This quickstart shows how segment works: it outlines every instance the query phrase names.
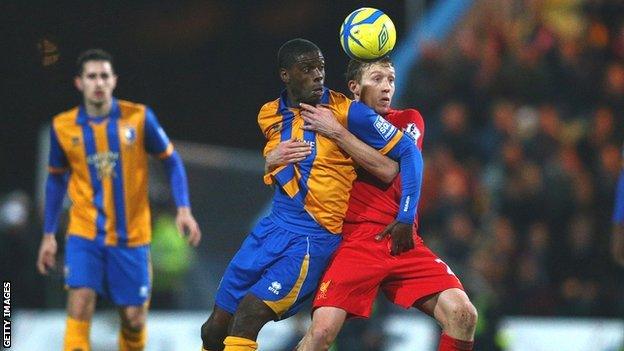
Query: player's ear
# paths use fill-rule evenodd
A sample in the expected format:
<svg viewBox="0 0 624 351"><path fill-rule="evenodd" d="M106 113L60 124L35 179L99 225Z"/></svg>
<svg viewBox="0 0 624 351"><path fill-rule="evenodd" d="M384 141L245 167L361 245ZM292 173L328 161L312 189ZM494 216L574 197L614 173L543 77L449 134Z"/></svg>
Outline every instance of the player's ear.
<svg viewBox="0 0 624 351"><path fill-rule="evenodd" d="M360 93L361 89L361 85L356 81L354 80L350 80L348 83L348 87L349 89L356 99L359 98Z"/></svg>
<svg viewBox="0 0 624 351"><path fill-rule="evenodd" d="M116 87L118 77L117 75L113 73L112 78L112 89L114 90Z"/></svg>
<svg viewBox="0 0 624 351"><path fill-rule="evenodd" d="M76 76L74 79L74 84L76 88L77 89L82 92L83 91L83 87L81 78L80 76Z"/></svg>
<svg viewBox="0 0 624 351"><path fill-rule="evenodd" d="M290 78L287 70L283 68L280 68L279 74L281 79L283 83L288 84L290 80Z"/></svg>

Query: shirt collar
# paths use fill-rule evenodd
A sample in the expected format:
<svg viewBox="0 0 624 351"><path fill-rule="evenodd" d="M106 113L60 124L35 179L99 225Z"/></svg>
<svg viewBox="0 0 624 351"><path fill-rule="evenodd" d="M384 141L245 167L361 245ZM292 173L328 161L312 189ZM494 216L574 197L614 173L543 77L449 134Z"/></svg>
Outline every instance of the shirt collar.
<svg viewBox="0 0 624 351"><path fill-rule="evenodd" d="M101 120L109 116L112 119L118 119L121 115L119 106L117 98L113 98L109 115L99 116L89 116L83 103L80 105L77 119L77 123L83 125L87 124L91 120Z"/></svg>

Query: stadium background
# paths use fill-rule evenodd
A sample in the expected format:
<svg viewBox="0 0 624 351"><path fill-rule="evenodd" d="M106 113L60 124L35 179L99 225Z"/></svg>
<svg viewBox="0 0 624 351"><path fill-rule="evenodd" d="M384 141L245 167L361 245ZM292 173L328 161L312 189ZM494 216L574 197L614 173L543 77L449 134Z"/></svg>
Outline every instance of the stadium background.
<svg viewBox="0 0 624 351"><path fill-rule="evenodd" d="M621 166L624 115L624 6L620 1L598 0L356 1L296 1L74 2L3 2L0 6L3 58L1 108L3 150L0 186L1 279L13 281L12 303L17 319L36 320L50 311L61 311L65 303L60 272L44 279L36 274L34 265L41 232L41 190L45 165L45 128L53 115L80 102L72 83L75 56L85 48L100 47L113 53L119 80L116 96L150 105L187 162L193 207L205 237L196 251L179 244L171 226L173 207L158 163L151 186L155 225L153 252L155 275L153 309L208 315L221 272L256 218L265 213L271 193L261 185L263 139L254 120L260 105L276 96L282 87L276 73L276 51L283 42L294 37L308 38L320 46L326 58L327 85L344 92L343 71L347 62L337 40L338 26L347 13L363 5L381 8L393 19L398 30L397 64L399 87L397 107L416 107L424 114L427 127L424 145L426 172L420 211L423 237L462 279L480 313L476 350L515 349L518 340L503 328L510 320L545 321L541 328L580 321L592 329L589 346L576 346L578 350L618 350L598 331L612 324L616 340L624 340L624 270L611 260L609 242L614 189ZM396 339L388 323L405 314L380 300L372 322L356 321L344 328L337 350L387 350ZM580 336L579 332L552 338L550 345ZM537 344L527 350L558 350ZM303 314L283 330L308 319ZM102 303L99 311L108 311L110 305Z"/></svg>

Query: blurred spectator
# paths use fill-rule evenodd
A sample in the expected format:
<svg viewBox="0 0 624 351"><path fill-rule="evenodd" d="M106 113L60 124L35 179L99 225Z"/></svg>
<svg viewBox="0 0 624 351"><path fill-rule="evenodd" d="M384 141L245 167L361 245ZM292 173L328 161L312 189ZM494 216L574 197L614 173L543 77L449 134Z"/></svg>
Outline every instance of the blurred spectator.
<svg viewBox="0 0 624 351"><path fill-rule="evenodd" d="M447 43L428 43L420 65L414 70L413 90L404 105L423 106L429 129L425 141L426 170L420 211L424 235L463 278L480 312L478 339L482 340L502 313L610 316L624 309L615 275L622 273L609 261L608 237L615 185L622 165L621 149L624 133L624 5L614 1L547 0L543 1L508 0L480 0ZM498 346L481 344L479 349L490 350Z"/></svg>

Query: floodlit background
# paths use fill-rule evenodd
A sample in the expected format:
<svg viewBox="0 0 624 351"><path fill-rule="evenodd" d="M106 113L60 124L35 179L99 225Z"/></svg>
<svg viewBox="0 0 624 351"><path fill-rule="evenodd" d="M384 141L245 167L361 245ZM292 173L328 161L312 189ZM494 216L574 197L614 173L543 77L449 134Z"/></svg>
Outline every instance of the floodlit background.
<svg viewBox="0 0 624 351"><path fill-rule="evenodd" d="M340 48L337 35L341 22L350 11L363 6L379 7L393 19L398 31L397 49L392 53L398 75L395 108L418 108L426 119L424 150L426 170L420 207L421 235L462 280L479 313L475 350L544 350L615 351L624 348L624 270L611 260L609 243L615 186L621 167L621 148L624 138L624 3L614 0L481 0L327 1L323 0L211 1L192 0L181 2L1 2L2 41L0 112L2 146L0 180L0 267L2 280L12 281L13 350L41 349L32 341L46 339L51 350L60 349L64 320L64 295L61 271L46 278L37 275L34 264L41 234L42 194L47 155L47 128L52 116L81 102L72 84L77 53L98 46L114 54L119 81L115 96L151 105L186 163L194 211L204 234L200 248L191 250L178 239L173 222L174 209L160 164L154 161L151 185L154 225L152 252L155 275L148 351L197 349L200 345L199 328L211 310L215 291L224 268L255 221L269 210L270 191L262 183L262 136L256 124L256 113L263 103L276 98L282 87L277 75L276 51L284 41L301 36L317 43L326 57L327 86L346 93L343 73L348 60ZM435 350L439 331L434 322L416 311L401 311L380 298L371 321L348 321L339 338L336 350ZM307 311L287 321L269 324L260 336L260 350L290 350L310 320ZM118 322L108 302L100 301L92 333L93 351L115 349Z"/></svg>

